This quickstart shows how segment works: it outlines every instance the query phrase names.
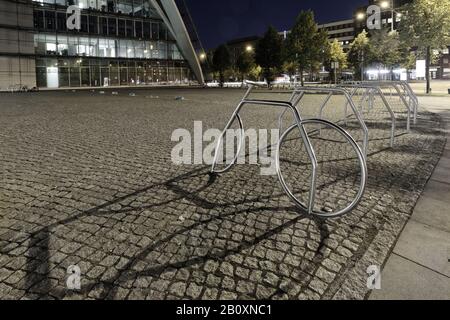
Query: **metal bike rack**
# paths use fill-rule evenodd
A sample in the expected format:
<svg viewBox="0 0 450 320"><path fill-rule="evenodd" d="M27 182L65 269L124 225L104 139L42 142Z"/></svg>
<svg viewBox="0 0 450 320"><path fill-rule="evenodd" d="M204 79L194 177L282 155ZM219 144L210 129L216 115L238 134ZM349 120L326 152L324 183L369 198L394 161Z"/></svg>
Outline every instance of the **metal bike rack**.
<svg viewBox="0 0 450 320"><path fill-rule="evenodd" d="M326 93L328 94L325 98L320 107L319 114L319 119L323 119L323 113L325 108L329 103L330 99L335 95L342 95L350 106L357 120L360 125L364 135L363 140L363 144L362 149L367 157L369 138L369 131L366 124L348 92L348 91L342 88L332 87L296 87L293 91L290 101L293 106L298 107L299 104L304 97L306 93ZM279 127L282 131L282 120L287 110L286 110L279 116Z"/></svg>
<svg viewBox="0 0 450 320"><path fill-rule="evenodd" d="M338 86L342 88L347 88L350 92L351 101L361 88L364 92L360 102L361 114L363 117L363 103L364 99L368 98L369 104L369 108L373 108L373 103L375 95L376 94L381 97L384 105L391 117L391 124L392 122L391 131L391 135L390 146L393 147L395 142L396 122L396 118L391 106L387 100L381 88L375 85L369 84L342 84ZM348 102L346 102L345 108L347 110ZM346 118L347 116L347 111L346 112Z"/></svg>
<svg viewBox="0 0 450 320"><path fill-rule="evenodd" d="M404 90L405 96L407 96L408 97L410 106L413 108L414 112L414 124L417 124L417 119L419 106L419 102L417 96L412 89L410 85L407 81L399 81L398 83L402 88Z"/></svg>
<svg viewBox="0 0 450 320"><path fill-rule="evenodd" d="M366 81L362 82L356 82L356 84L369 85L376 86L382 88L386 88L395 89L400 99L406 108L408 113L407 124L407 129L410 133L410 126L411 118L413 118L414 124L417 124L417 120L418 110L419 106L418 99L411 87L406 81Z"/></svg>
<svg viewBox="0 0 450 320"><path fill-rule="evenodd" d="M419 102L417 96L412 89L410 85L407 81L385 81L380 83L384 84L391 84L396 86L402 89L404 94L403 93L404 100L403 98L403 102L408 104L413 113L414 120L414 124L417 124L417 118L419 106ZM410 103L406 102L406 98L408 98L409 102Z"/></svg>
<svg viewBox="0 0 450 320"><path fill-rule="evenodd" d="M243 107L247 105L257 105L282 108L286 111L291 111L295 120L295 124L288 128L281 137L277 146L276 169L281 186L290 199L300 208L307 211L310 214L328 218L340 216L349 212L355 208L360 202L365 190L367 181L367 165L365 157L361 149L351 136L341 128L334 124L328 121L320 119L313 119L303 120L297 108L290 102L271 100L267 100L249 99L249 95L255 86L261 86L260 84L247 81L248 89L243 98L233 113L232 116L221 135L216 146L214 160L211 170L211 174L217 174L227 172L236 162L242 149L243 140L245 139L243 122L239 114ZM342 134L352 146L356 153L360 166L361 172L361 179L359 191L351 203L345 208L336 213L315 212L314 209L316 190L318 161L307 131L305 125L314 123L332 128ZM280 160L280 152L285 138L295 129L299 129L301 138L304 144L312 167L308 202L306 206L296 197L286 184L284 177L281 171ZM219 150L226 134L236 120L238 121L242 135L237 149L237 153L231 163L222 170L216 170L217 163L219 154Z"/></svg>

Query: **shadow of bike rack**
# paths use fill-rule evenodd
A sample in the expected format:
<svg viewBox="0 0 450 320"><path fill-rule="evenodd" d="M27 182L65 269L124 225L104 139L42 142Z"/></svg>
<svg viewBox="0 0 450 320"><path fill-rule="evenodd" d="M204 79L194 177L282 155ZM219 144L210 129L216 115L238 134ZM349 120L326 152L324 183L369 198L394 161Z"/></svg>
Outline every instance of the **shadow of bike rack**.
<svg viewBox="0 0 450 320"><path fill-rule="evenodd" d="M244 132L244 127L240 112L242 108L248 105L254 105L283 108L284 110L280 118L280 125L282 125L282 117L287 111L291 111L296 122L284 132L278 142L276 153L276 169L279 181L283 189L287 195L296 205L296 206L312 215L328 218L334 218L345 214L353 210L360 202L364 194L367 181L367 165L365 155L353 138L344 130L338 126L328 121L321 119L313 119L303 120L296 106L300 100L305 91L294 91L291 101L288 102L284 101L249 99L249 96L255 86L264 86L262 84L247 81L248 89L243 98L236 108L221 135L216 146L214 159L211 170L211 174L218 174L227 172L235 165L239 157L245 137ZM308 133L304 125L318 124L322 127L328 127L335 130L343 136L356 152L360 169L360 183L358 192L351 203L345 208L337 212L324 212L314 211L316 192L318 161ZM300 136L305 146L312 168L312 172L309 187L309 197L306 205L301 202L288 187L281 170L280 161L280 152L284 141L291 132L297 129L300 131ZM228 166L221 170L216 169L221 146L228 131L236 120L238 121L241 135L237 149L236 155ZM343 92L342 89L334 89L329 91L332 95L335 92ZM357 117L360 115L355 108L353 108ZM345 93L353 107L348 93ZM363 128L368 129L362 121L361 121ZM327 100L320 110L325 107Z"/></svg>

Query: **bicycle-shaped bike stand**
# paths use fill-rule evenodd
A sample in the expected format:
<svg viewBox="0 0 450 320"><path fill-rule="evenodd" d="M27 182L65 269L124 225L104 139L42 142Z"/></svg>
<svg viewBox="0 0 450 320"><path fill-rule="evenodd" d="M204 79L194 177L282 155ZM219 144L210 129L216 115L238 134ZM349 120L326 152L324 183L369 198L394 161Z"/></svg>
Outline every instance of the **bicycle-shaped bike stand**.
<svg viewBox="0 0 450 320"><path fill-rule="evenodd" d="M243 107L249 105L254 105L283 108L291 111L296 122L284 132L278 142L276 150L276 170L280 184L287 195L295 204L299 208L309 214L325 218L333 218L341 216L350 212L358 205L362 198L366 187L367 179L367 166L365 156L363 152L353 138L342 128L328 121L320 119L309 119L303 120L297 108L293 104L296 97L295 94L290 102L267 100L249 99L250 94L255 86L259 86L259 84L252 82L247 82L248 89L242 100L238 105L220 137L215 152L214 161L211 170L211 174L215 175L229 171L237 162L245 138L244 131L244 127L240 113ZM358 160L360 171L360 183L358 192L352 202L346 207L336 212L314 211L316 195L317 177L318 161L313 147L310 140L310 135L306 130L305 125L314 124L334 130L344 137L355 152ZM309 160L312 166L312 171L310 183L308 203L304 204L297 198L287 185L280 166L280 152L285 140L291 132L298 129L301 138L305 146ZM237 119L240 128L241 138L235 155L230 164L220 171L216 169L220 149L226 133Z"/></svg>

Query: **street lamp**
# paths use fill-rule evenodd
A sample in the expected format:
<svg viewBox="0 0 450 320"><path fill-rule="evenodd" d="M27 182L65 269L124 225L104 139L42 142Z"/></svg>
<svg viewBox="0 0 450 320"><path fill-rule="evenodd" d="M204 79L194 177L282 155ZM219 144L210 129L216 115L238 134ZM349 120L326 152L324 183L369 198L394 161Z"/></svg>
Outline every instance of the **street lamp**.
<svg viewBox="0 0 450 320"><path fill-rule="evenodd" d="M199 57L201 61L204 61L206 58L206 54L205 53L201 53Z"/></svg>
<svg viewBox="0 0 450 320"><path fill-rule="evenodd" d="M357 20L361 21L365 19L366 15L362 12L358 12L356 16Z"/></svg>
<svg viewBox="0 0 450 320"><path fill-rule="evenodd" d="M382 7L380 8L387 9L389 6L389 2L387 1L383 1L384 2L381 2L380 6Z"/></svg>
<svg viewBox="0 0 450 320"><path fill-rule="evenodd" d="M250 45L249 44L246 48L247 53L248 52L252 52L253 51L253 47Z"/></svg>

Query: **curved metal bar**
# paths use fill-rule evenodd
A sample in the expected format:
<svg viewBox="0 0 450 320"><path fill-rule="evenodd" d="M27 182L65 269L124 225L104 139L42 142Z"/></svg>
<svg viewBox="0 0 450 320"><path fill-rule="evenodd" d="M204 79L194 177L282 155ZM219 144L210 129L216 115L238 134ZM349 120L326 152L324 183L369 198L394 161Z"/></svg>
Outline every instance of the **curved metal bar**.
<svg viewBox="0 0 450 320"><path fill-rule="evenodd" d="M316 156L313 148L305 128L302 125L302 120L300 115L298 111L291 103L283 101L269 100L261 100L254 99L243 101L241 106L249 104L255 105L272 106L283 107L288 109L292 111L294 118L296 122L295 126L298 127L313 168L312 173L310 184L310 191L308 207L308 213L312 213L314 206L316 190L317 170L318 164Z"/></svg>
<svg viewBox="0 0 450 320"><path fill-rule="evenodd" d="M282 125L282 118L287 110L291 110L293 114L296 123L287 130L279 141L277 148L277 156L276 163L278 175L283 188L287 194L297 205L311 214L328 218L335 217L347 213L357 205L361 199L365 189L367 178L367 166L365 158L359 146L349 134L341 128L327 121L314 119L303 121L298 110L291 102L271 100L266 100L248 99L254 84L249 82L249 88L246 93L243 100L240 102L220 137L215 152L214 161L211 169L211 173L222 173L228 171L236 162L240 154L245 137L243 123L239 113L242 108L246 105L257 105L281 107L285 108L284 112L280 115L280 128ZM357 196L351 204L346 208L336 213L327 214L314 212L314 208L316 193L317 171L318 164L316 155L304 125L314 122L330 126L339 131L356 150L361 167L361 182L360 189ZM296 128L298 128L312 166L309 197L307 206L304 206L291 192L287 186L282 175L280 165L280 154L281 146L286 136ZM236 119L238 120L242 135L237 152L231 164L222 170L215 170L219 153L219 149L227 132ZM346 90L339 88L327 88L330 90L343 92L352 107L358 119L362 122L365 133L368 138L368 130L364 122L360 118L355 106L351 98ZM305 93L298 93L294 92L291 99L298 104ZM327 100L324 105L328 102Z"/></svg>
<svg viewBox="0 0 450 320"><path fill-rule="evenodd" d="M406 92L410 100L411 101L412 101L414 109L414 124L417 124L417 120L419 105L419 101L416 94L415 93L410 85L407 81L401 81L400 83Z"/></svg>
<svg viewBox="0 0 450 320"><path fill-rule="evenodd" d="M316 187L317 167L318 165L316 156L306 130L301 124L302 120L298 111L291 103L283 101L248 99L241 102L236 109L226 128L223 132L218 142L215 153L214 161L211 172L214 173L223 173L230 169L234 164L240 152L240 149L242 145L242 139L239 147L239 151L235 157L233 163L223 170L219 171L215 171L218 155L218 151L225 135L227 130L230 128L236 117L240 120L239 113L244 105L255 105L272 106L283 107L291 110L293 114L303 140L313 168L313 172L311 178L308 211L310 214L313 210L315 199Z"/></svg>
<svg viewBox="0 0 450 320"><path fill-rule="evenodd" d="M357 195L351 203L346 208L334 213L328 213L318 212L311 210L311 206L309 206L309 214L327 218L333 218L344 215L354 209L360 202L364 194L366 187L368 175L367 165L364 154L354 139L344 130L338 126L328 121L320 119L310 119L302 121L301 126L303 129L305 124L318 123L332 128L342 134L352 146L357 155L361 171L361 180L359 189ZM277 147L276 168L279 179L283 189L289 197L297 206L303 210L307 210L306 206L300 202L288 187L281 171L280 158L281 149L287 136L298 126L295 124L288 128L280 139Z"/></svg>
<svg viewBox="0 0 450 320"><path fill-rule="evenodd" d="M294 94L301 94L300 99L295 100L293 104L296 107L303 97L306 92L324 92L329 94L322 105L320 111L320 118L323 119L323 113L324 109L327 105L333 94L341 94L345 97L346 101L346 109L349 104L357 120L360 125L363 132L363 150L365 155L369 154L368 153L369 133L368 128L361 114L358 110L347 90L342 88L334 87L297 87L294 92ZM347 111L345 114L346 121L347 119Z"/></svg>
<svg viewBox="0 0 450 320"><path fill-rule="evenodd" d="M341 87L358 88L371 88L376 92L378 93L382 100L391 117L392 126L391 131L391 139L390 146L393 147L395 142L396 123L396 119L395 114L392 109L383 92L379 86L362 84L356 85L351 85L343 84L345 85L341 85Z"/></svg>
<svg viewBox="0 0 450 320"><path fill-rule="evenodd" d="M305 94L305 92L298 93L295 91L293 91L292 95L289 101L292 105L296 107L298 104L303 98ZM283 122L283 118L286 113L288 110L289 109L284 109L282 113L280 114L278 122L278 127L280 132L282 132Z"/></svg>
<svg viewBox="0 0 450 320"><path fill-rule="evenodd" d="M404 96L401 92L399 88L395 83L393 86L397 92L400 97L400 98L406 107L407 109L408 114L407 119L407 131L409 132L411 131L410 126L411 128L410 124L412 115L410 106L406 100Z"/></svg>
<svg viewBox="0 0 450 320"><path fill-rule="evenodd" d="M399 86L403 88L411 99L417 99L410 86L407 82L403 81L376 81L372 82L361 82L361 84L366 85L371 85L381 87L385 87L383 88L389 87L390 91L393 87L399 96L400 99L407 109L408 114L407 123L407 131L410 132L410 127L411 118L414 117L414 124L418 123L417 122L417 107L413 105L413 111L409 102L406 100L404 95L401 92Z"/></svg>
<svg viewBox="0 0 450 320"><path fill-rule="evenodd" d="M224 173L230 170L236 163L239 157L245 137L245 133L243 123L241 118L239 114L235 112L227 125L221 135L215 150L215 154L211 170L211 173L215 173L217 174ZM217 163L219 152L220 147L228 130L237 118L240 127L241 139L239 140L239 144L234 158L230 164L224 169L220 170L215 170ZM241 105L237 108L240 109Z"/></svg>

